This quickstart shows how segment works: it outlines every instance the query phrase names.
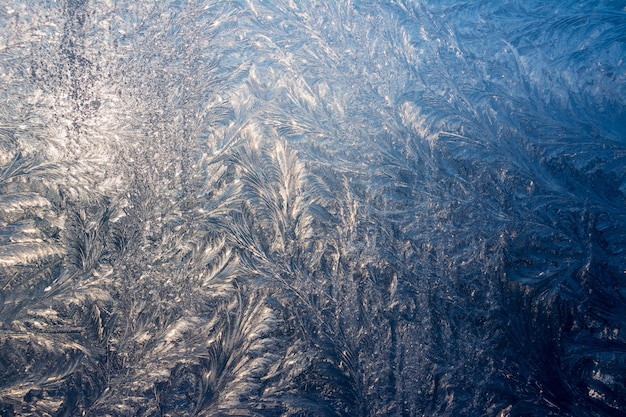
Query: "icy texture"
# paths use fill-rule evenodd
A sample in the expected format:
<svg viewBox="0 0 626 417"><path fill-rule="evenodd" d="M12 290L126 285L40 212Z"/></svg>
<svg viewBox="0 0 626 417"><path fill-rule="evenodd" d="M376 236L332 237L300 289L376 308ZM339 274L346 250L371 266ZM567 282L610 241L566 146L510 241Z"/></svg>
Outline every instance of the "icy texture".
<svg viewBox="0 0 626 417"><path fill-rule="evenodd" d="M0 9L0 414L10 416L225 416L618 416L626 414L626 11L624 1L291 1L3 0Z"/></svg>

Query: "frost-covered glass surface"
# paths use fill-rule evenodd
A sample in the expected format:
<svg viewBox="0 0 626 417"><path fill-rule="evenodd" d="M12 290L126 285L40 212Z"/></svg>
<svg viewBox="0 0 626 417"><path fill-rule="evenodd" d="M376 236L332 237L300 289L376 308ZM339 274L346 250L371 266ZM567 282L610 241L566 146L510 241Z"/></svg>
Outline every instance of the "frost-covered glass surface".
<svg viewBox="0 0 626 417"><path fill-rule="evenodd" d="M626 414L626 7L625 1L314 1L1 0L0 13L0 414L8 416L187 416L618 416Z"/></svg>

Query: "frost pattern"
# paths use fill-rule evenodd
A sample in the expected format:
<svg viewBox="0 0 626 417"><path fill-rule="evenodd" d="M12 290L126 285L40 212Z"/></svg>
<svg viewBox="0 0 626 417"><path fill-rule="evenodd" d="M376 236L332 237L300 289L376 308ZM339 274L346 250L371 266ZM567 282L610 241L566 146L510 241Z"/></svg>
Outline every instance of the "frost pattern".
<svg viewBox="0 0 626 417"><path fill-rule="evenodd" d="M7 0L0 9L0 415L185 416L421 416L497 415L502 416L616 416L626 414L626 140L626 9L620 1L504 2L457 1L179 1L73 0L30 2Z"/></svg>

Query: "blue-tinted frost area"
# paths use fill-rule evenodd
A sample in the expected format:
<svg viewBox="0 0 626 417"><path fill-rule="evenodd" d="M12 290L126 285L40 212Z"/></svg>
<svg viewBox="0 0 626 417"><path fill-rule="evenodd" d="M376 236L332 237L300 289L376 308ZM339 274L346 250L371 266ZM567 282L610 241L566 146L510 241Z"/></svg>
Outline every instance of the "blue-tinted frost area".
<svg viewBox="0 0 626 417"><path fill-rule="evenodd" d="M0 2L0 416L622 416L626 414L626 7L625 1L291 1L5 0Z"/></svg>

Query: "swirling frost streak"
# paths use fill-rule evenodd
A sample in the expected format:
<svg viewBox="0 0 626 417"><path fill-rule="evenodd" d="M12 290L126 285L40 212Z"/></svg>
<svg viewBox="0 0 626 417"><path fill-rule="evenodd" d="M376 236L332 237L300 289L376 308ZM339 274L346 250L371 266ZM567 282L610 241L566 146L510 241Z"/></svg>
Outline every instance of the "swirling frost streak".
<svg viewBox="0 0 626 417"><path fill-rule="evenodd" d="M0 6L0 409L2 415L165 415L370 416L546 415L597 416L626 414L626 293L626 139L626 6L620 1L546 2L292 1L146 1L68 0L35 2L5 1Z"/></svg>

